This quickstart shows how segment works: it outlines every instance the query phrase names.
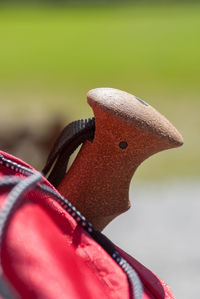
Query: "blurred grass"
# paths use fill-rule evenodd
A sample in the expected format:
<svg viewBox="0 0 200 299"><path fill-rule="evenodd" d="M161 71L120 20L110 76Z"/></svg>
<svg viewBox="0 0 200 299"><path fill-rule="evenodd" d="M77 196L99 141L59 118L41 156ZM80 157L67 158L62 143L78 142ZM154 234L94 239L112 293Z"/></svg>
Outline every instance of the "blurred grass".
<svg viewBox="0 0 200 299"><path fill-rule="evenodd" d="M2 131L5 127L23 124L30 125L55 115L65 115L67 121L83 117L89 117L92 113L85 100L86 92L91 88L108 86L125 90L138 96L146 101L168 117L182 133L186 142L183 148L159 154L144 163L137 173L137 178L157 178L171 176L194 176L199 175L200 155L199 156L200 144L199 137L200 121L199 117L200 103L199 98L200 86L199 82L200 72L200 4L189 3L153 4L136 4L64 6L65 7L41 6L20 7L8 6L0 6L0 100L1 104L0 117L0 126Z"/></svg>

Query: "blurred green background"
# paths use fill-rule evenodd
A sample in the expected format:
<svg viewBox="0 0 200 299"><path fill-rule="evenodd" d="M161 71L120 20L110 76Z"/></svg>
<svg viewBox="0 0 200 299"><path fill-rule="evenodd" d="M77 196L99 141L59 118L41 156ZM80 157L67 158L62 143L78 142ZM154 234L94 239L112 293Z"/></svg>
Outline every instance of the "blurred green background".
<svg viewBox="0 0 200 299"><path fill-rule="evenodd" d="M199 115L200 107L200 1L106 1L83 1L79 3L75 1L53 5L53 1L33 4L19 4L0 1L0 148L20 157L40 170L52 144L62 127L71 121L92 116L92 112L86 101L87 90L98 87L112 87L124 90L137 96L150 104L163 114L177 127L184 137L185 143L183 147L159 153L147 160L140 166L135 175L133 193L130 197L134 199L134 207L128 212L115 220L104 231L112 240L139 260L169 283L178 299L199 298L199 258L200 244L198 236L199 230L200 190L199 185L200 167L200 119Z"/></svg>
<svg viewBox="0 0 200 299"><path fill-rule="evenodd" d="M136 174L136 179L162 179L188 176L192 177L199 176L200 150L199 132L200 126L199 108L200 78L200 4L191 1L170 3L161 2L149 3L145 1L141 3L128 2L118 3L113 2L101 4L72 4L64 5L41 4L29 5L0 5L0 143L1 149L6 150L24 159L39 169L43 164L49 148L62 126L73 120L91 116L92 112L86 102L86 94L88 90L98 87L112 87L124 90L133 94L146 101L167 117L181 132L185 141L184 147L177 149L160 153L148 160L140 167Z"/></svg>

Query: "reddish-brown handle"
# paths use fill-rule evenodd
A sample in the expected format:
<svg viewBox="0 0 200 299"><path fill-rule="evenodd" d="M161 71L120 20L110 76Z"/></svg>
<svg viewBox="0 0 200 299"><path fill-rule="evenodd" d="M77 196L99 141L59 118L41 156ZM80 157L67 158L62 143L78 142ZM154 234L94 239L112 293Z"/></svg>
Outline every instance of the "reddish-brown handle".
<svg viewBox="0 0 200 299"><path fill-rule="evenodd" d="M130 207L129 196L129 184L134 173L140 163L150 156L160 151L179 146L183 144L183 139L180 134L169 121L152 107L134 96L120 90L109 88L97 88L89 92L87 97L88 101L94 112L96 129L93 142L87 141L85 142L70 169L61 183L58 187L59 191L70 200L97 229L101 230L114 218L118 215L124 212Z"/></svg>

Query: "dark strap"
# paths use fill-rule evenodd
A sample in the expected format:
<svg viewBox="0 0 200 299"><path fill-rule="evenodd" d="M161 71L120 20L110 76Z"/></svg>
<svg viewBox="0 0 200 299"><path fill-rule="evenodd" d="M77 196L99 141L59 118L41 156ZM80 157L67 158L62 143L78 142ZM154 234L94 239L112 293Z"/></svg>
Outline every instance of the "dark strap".
<svg viewBox="0 0 200 299"><path fill-rule="evenodd" d="M72 153L77 149L79 145L83 143L87 140L93 140L95 131L95 118L86 119L75 121L66 126L58 137L53 146L51 150L46 163L42 171L42 173L46 176L52 167L52 169L48 177L49 182L56 187L60 184L65 175L69 159ZM55 166L53 165L56 160Z"/></svg>

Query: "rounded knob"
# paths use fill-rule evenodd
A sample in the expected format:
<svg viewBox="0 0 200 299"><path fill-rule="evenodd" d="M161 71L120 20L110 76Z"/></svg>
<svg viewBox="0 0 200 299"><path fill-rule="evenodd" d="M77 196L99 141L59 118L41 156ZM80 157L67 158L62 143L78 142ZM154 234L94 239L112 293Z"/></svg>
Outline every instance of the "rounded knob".
<svg viewBox="0 0 200 299"><path fill-rule="evenodd" d="M119 137L127 137L133 151L138 151L139 147L146 152L149 150L149 155L165 149L177 147L183 144L183 138L174 126L162 115L152 107L143 101L128 93L117 89L109 88L99 88L89 91L87 97L89 105L92 107L95 117L96 129L95 138L100 134L112 131L113 135L119 135Z"/></svg>
<svg viewBox="0 0 200 299"><path fill-rule="evenodd" d="M88 92L87 99L94 112L95 118L95 126L94 139L85 141L74 162L63 180L58 187L58 190L72 202L93 224L97 229L101 230L114 218L118 215L124 212L130 207L129 194L129 184L134 173L140 163L150 156L160 151L182 145L183 141L182 136L168 120L148 104L128 93L120 90L109 88L97 88Z"/></svg>

